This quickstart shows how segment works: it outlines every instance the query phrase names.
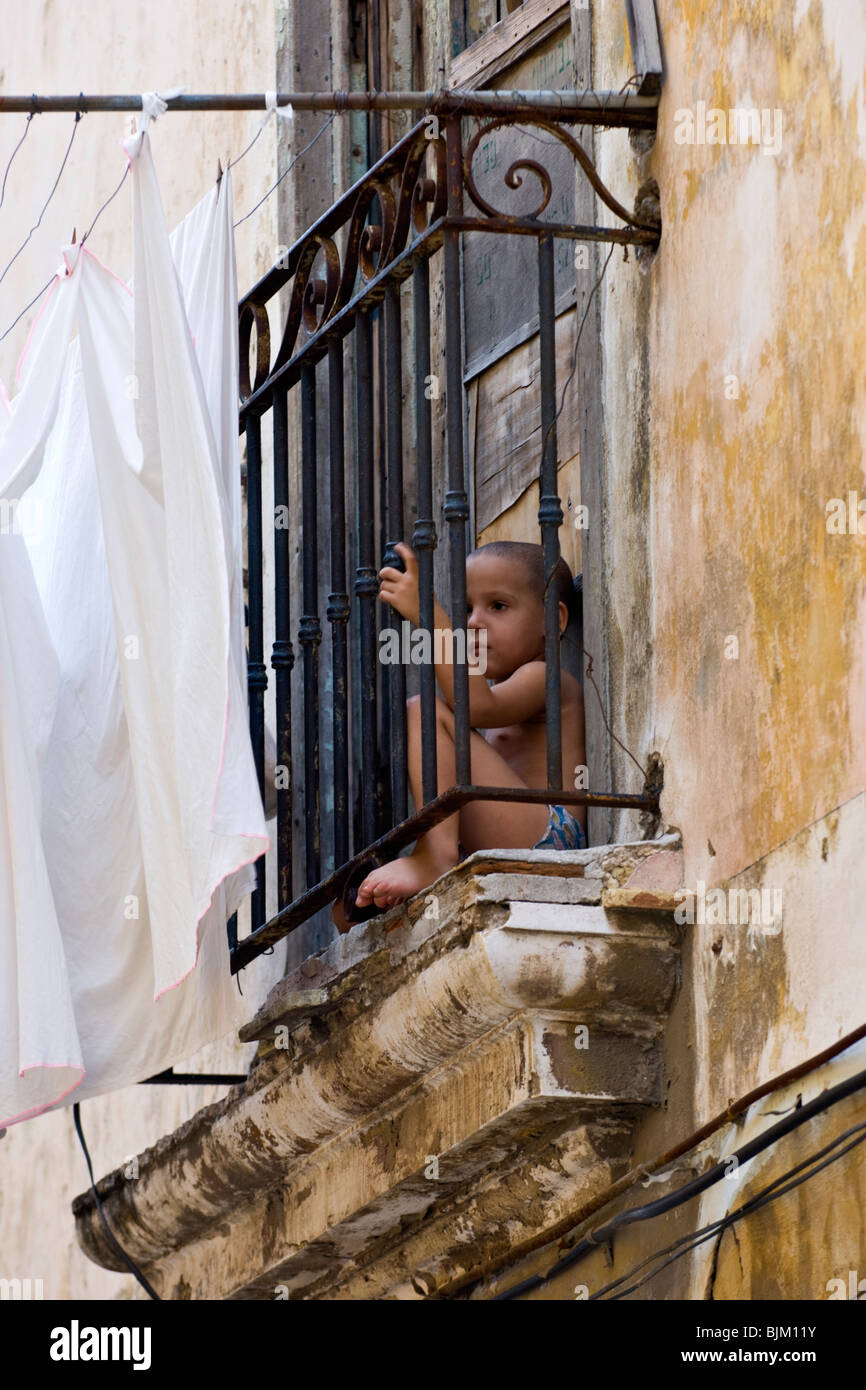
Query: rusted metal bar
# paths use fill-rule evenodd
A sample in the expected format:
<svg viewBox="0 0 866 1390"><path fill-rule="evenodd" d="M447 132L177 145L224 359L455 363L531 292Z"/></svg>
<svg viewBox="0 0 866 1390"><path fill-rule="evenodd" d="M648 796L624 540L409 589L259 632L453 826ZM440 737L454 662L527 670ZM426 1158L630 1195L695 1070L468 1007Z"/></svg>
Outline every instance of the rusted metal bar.
<svg viewBox="0 0 866 1390"><path fill-rule="evenodd" d="M321 857L319 704L319 672L318 649L321 638L318 603L317 480L316 380L314 364L305 364L301 374L302 452L302 592L303 609L300 621L299 641L303 652L304 676L304 738L305 752L304 785L306 876L308 886L319 878Z"/></svg>
<svg viewBox="0 0 866 1390"><path fill-rule="evenodd" d="M278 911L292 901L292 781L291 708L291 673L294 663L291 634L289 570L289 500L287 402L285 390L277 390L274 395L273 412L274 474L274 568L275 624L271 663L276 679L276 761L275 777L277 809L277 877Z"/></svg>
<svg viewBox="0 0 866 1390"><path fill-rule="evenodd" d="M249 645L248 678L250 731L254 760L261 794L264 800L264 693L267 686L267 673L264 661L263 628L261 446L260 420L251 418L246 425L247 458L246 473L248 556L248 641ZM254 930L261 926L266 916L265 883L265 863L263 855L256 862L255 868L257 885L251 900L251 925Z"/></svg>
<svg viewBox="0 0 866 1390"><path fill-rule="evenodd" d="M293 929L338 897L348 876L367 862L372 866L395 857L400 850L469 802L481 800L517 803L601 806L614 806L639 811L658 811L658 796L647 793L634 794L598 793L561 788L544 790L477 786L448 789L404 823L383 835L324 880L304 893L290 906L257 931L241 941L233 954L231 969L235 974L263 951L274 945Z"/></svg>
<svg viewBox="0 0 866 1390"><path fill-rule="evenodd" d="M653 128L657 122L658 95L643 96L609 91L501 91L481 93L461 88L420 91L311 92L277 93L278 105L291 104L296 110L347 111L421 110L440 115L544 114L583 125L595 124L636 128ZM0 113L87 113L141 111L142 94L78 95L0 95ZM266 110L266 93L232 94L186 94L166 100L166 111L187 112Z"/></svg>
<svg viewBox="0 0 866 1390"><path fill-rule="evenodd" d="M419 576L419 616L421 629L432 635L434 623L434 570L433 553L437 543L435 521L433 515L433 481L431 403L434 378L431 372L429 263L422 259L413 272L414 341L415 345L415 409L417 434L416 457L418 514L413 533L413 548L418 558ZM436 691L435 667L432 662L424 662L420 670L422 767L422 796L425 804L437 796Z"/></svg>
<svg viewBox="0 0 866 1390"><path fill-rule="evenodd" d="M557 486L556 383L555 378L555 277L553 236L544 233L538 240L539 353L542 453L539 486L539 503L538 518L541 534L545 573L545 681L547 786L554 787L562 780L562 752L560 642L558 594L553 578L560 556L558 533L563 517Z"/></svg>
<svg viewBox="0 0 866 1390"><path fill-rule="evenodd" d="M394 546L404 540L403 501L402 354L401 302L399 284L391 284L386 292L383 323L385 345L387 516L388 538L383 559L385 565L404 566ZM401 661L387 667L387 683L390 718L389 759L390 763L392 816L395 823L404 820L408 813L406 692L406 670ZM392 608L387 608L388 625L400 626L401 616Z"/></svg>
<svg viewBox="0 0 866 1390"><path fill-rule="evenodd" d="M360 638L360 707L361 739L360 762L361 835L365 844L374 840L376 813L376 701L377 683L376 616L375 608L378 591L378 579L374 561L373 396L372 326L369 313L360 312L357 319L356 336L356 385L358 566L354 586L358 606Z"/></svg>
<svg viewBox="0 0 866 1390"><path fill-rule="evenodd" d="M451 590L451 625L456 638L459 631L464 633L463 660L456 659L453 668L453 694L455 753L455 780L459 786L471 782L470 742L469 677L466 646L466 571L468 506L464 466L464 408L461 286L460 281L460 232L446 228L444 247L444 274L446 385L446 426L448 485L443 509L448 531ZM462 142L460 120L451 118L446 129L448 216L459 216L462 212Z"/></svg>
<svg viewBox="0 0 866 1390"><path fill-rule="evenodd" d="M334 812L334 862L338 866L349 857L348 805L348 677L347 626L349 618L349 600L346 588L346 552L344 441L344 372L342 339L332 338L328 346L331 543L331 590L328 597L327 617L332 626Z"/></svg>

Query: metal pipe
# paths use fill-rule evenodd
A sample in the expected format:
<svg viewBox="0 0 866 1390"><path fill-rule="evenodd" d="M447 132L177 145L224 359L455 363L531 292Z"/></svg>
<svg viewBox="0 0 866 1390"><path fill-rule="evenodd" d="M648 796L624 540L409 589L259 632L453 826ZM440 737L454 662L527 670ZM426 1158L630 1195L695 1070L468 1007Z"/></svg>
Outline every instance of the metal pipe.
<svg viewBox="0 0 866 1390"><path fill-rule="evenodd" d="M460 88L422 91L313 92L277 93L278 105L291 104L296 110L347 111L422 110L444 116L458 112L468 115L494 115L510 113L555 115L558 119L580 124L655 128L660 98L608 91L559 92L513 90L481 93ZM0 113L89 113L141 111L142 94L79 95L0 95ZM266 110L265 93L180 95L165 102L167 111L188 112Z"/></svg>
<svg viewBox="0 0 866 1390"><path fill-rule="evenodd" d="M291 672L295 661L291 642L289 536L288 522L289 510L287 399L286 390L276 390L273 399L274 485L274 548L275 638L272 651L271 664L276 674L276 764L275 775L277 810L277 875L278 911L292 900L292 756L291 733Z"/></svg>
<svg viewBox="0 0 866 1390"><path fill-rule="evenodd" d="M259 419L251 417L246 421L247 458L246 463L247 498L249 647L248 676L250 733L254 759L261 794L264 801L264 695L268 681L263 655L262 511L261 474L261 428ZM264 923L266 912L265 889L265 855L256 860L255 868L257 884L251 898L251 927L254 931Z"/></svg>
<svg viewBox="0 0 866 1390"><path fill-rule="evenodd" d="M331 543L331 591L328 596L327 617L331 624L333 689L334 828L334 861L337 868L349 858L348 809L348 685L347 626L349 618L349 599L346 587L346 553L344 439L344 371L342 338L332 337L328 343Z"/></svg>
<svg viewBox="0 0 866 1390"><path fill-rule="evenodd" d="M413 531L413 548L417 556L419 571L419 620L421 629L428 632L433 640L434 612L434 571L433 554L437 541L433 509L431 393L433 382L431 374L429 265L426 259L417 264L413 273L413 306L414 312L417 503L418 514ZM420 671L422 764L422 797L425 805L437 796L436 693L435 667L432 662L424 662Z"/></svg>
<svg viewBox="0 0 866 1390"><path fill-rule="evenodd" d="M316 377L314 364L305 364L301 372L302 414L302 571L303 611L300 619L299 642L302 646L304 669L305 823L306 873L307 887L318 880L320 872L321 846L320 803L319 679L318 647L321 639L321 628L318 615L317 475L316 402Z"/></svg>
<svg viewBox="0 0 866 1390"><path fill-rule="evenodd" d="M545 687L547 778L550 789L562 782L562 755L560 638L557 588L553 582L560 555L558 533L563 517L557 486L557 447L556 424L554 244L552 235L544 233L538 240L539 330L541 421L542 453L539 486L539 504L538 517L542 540L545 576Z"/></svg>

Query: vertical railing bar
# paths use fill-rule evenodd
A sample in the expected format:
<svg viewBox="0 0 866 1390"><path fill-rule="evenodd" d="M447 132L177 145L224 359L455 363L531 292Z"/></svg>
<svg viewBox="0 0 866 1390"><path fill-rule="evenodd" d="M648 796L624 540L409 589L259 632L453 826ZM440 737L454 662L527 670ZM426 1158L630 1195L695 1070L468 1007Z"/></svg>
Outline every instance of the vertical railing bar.
<svg viewBox="0 0 866 1390"><path fill-rule="evenodd" d="M318 608L317 482L316 395L316 370L313 364L305 363L301 370L302 458L302 590L303 610L300 622L299 639L303 652L304 697L305 807L305 853L307 889L319 881L321 860L319 709L319 673L318 648L321 636Z"/></svg>
<svg viewBox="0 0 866 1390"><path fill-rule="evenodd" d="M247 486L247 501L249 650L248 675L250 736L260 791L264 801L264 693L268 684L263 645L263 584L261 450L261 421L257 415L248 415L245 424L247 448L246 472ZM251 930L259 928L266 921L266 895L265 856L261 855L255 864L256 886L251 898Z"/></svg>
<svg viewBox="0 0 866 1390"><path fill-rule="evenodd" d="M418 516L413 531L413 548L418 558L419 576L419 620L421 629L430 633L430 641L434 641L434 575L433 552L436 546L436 531L433 517L431 383L429 263L426 258L418 262L413 274L414 342L415 348L415 390L417 442L416 452ZM423 663L420 671L422 762L422 795L425 805L437 796L436 699L435 667L432 661Z"/></svg>
<svg viewBox="0 0 866 1390"><path fill-rule="evenodd" d="M563 518L557 487L557 450L556 417L554 241L552 234L546 233L538 237L539 336L542 456L541 460L538 519L541 531L545 574L545 663L547 783L551 788L563 785L558 595L553 579L560 556L558 532Z"/></svg>
<svg viewBox="0 0 866 1390"><path fill-rule="evenodd" d="M334 840L334 864L338 868L349 859L348 724L348 683L347 626L349 615L349 601L346 586L345 464L344 453L344 370L342 337L332 337L328 345L330 495L331 527L331 591L328 596L327 616L331 625L333 692Z"/></svg>
<svg viewBox="0 0 866 1390"><path fill-rule="evenodd" d="M443 510L448 526L451 581L451 617L454 640L455 781L459 788L471 782L469 740L470 736L468 666L466 658L466 526L469 515L464 473L463 360L460 284L460 231L448 226L444 234L445 351L446 359L446 427L448 470L448 489ZM445 130L447 169L447 209L449 217L461 216L463 203L462 139L460 117L448 117ZM462 648L457 639L462 630Z"/></svg>
<svg viewBox="0 0 866 1390"><path fill-rule="evenodd" d="M400 287L396 284L388 287L385 297L384 318L386 380L387 468L387 525L384 564L402 564L394 547L396 542L405 540L403 530L402 338ZM406 671L402 661L387 667L387 685L390 710L390 733L391 813L395 825L407 818L408 810L406 697ZM388 609L389 619L396 627L403 621L395 609Z"/></svg>
<svg viewBox="0 0 866 1390"><path fill-rule="evenodd" d="M354 589L359 604L361 751L361 819L363 843L368 846L376 837L376 791L377 761L376 736L376 599L378 592L377 570L374 566L375 543L373 432L373 365L372 324L369 312L360 312L357 317L356 330L357 355L356 368L358 512L358 561Z"/></svg>
<svg viewBox="0 0 866 1390"><path fill-rule="evenodd" d="M372 378L375 403L374 432L374 485L377 491L378 541L376 552L377 571L384 564L387 551L389 510L388 503L385 323L381 305L377 304L370 314L373 337L373 363ZM379 665L380 697L377 707L377 726L376 745L378 752L375 775L375 791L376 837L392 826L392 808L389 751L391 747L391 704L386 672ZM377 643L381 641L381 632L391 626L395 613L388 605L378 604L374 606L376 622Z"/></svg>
<svg viewBox="0 0 866 1390"><path fill-rule="evenodd" d="M289 503L287 393L277 385L273 399L274 484L274 546L275 638L272 651L271 664L276 674L276 759L275 778L277 809L277 890L279 911L292 900L292 756L291 733L291 672L295 661L291 640L289 536Z"/></svg>

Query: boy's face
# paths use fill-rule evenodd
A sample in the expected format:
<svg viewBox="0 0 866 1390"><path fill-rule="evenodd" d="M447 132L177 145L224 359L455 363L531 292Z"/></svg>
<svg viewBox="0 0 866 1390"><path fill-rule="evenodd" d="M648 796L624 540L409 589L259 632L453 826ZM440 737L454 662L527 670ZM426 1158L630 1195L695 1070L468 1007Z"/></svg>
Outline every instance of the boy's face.
<svg viewBox="0 0 866 1390"><path fill-rule="evenodd" d="M467 559L467 629L486 632L486 676L494 680L504 679L526 662L544 658L544 605L533 589L531 579L524 566L499 556L488 556L482 553ZM561 615L565 607L560 604Z"/></svg>

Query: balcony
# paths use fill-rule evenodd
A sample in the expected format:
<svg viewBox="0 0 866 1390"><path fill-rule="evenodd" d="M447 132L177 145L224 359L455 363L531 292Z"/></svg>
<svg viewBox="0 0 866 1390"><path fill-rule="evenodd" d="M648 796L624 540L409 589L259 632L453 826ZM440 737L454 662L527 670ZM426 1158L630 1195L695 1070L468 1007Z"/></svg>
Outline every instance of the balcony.
<svg viewBox="0 0 866 1390"><path fill-rule="evenodd" d="M589 93L557 98L555 112L498 94L440 103L308 232L240 303L241 408L246 474L250 732L262 793L273 784L274 862L259 861L250 917L228 924L233 972L318 918L337 900L350 912L358 875L392 857L472 800L617 807L640 814L645 835L658 834L660 780L653 765L633 790L567 785L564 768L557 594L552 581L559 557L557 409L571 378L556 380L554 243L581 240L653 249L659 224L628 211L604 188L572 130L586 124L652 128L658 98ZM683 860L676 835L659 838L571 851L483 849L462 858L423 893L336 938L327 918L318 937L294 937L293 966L240 1036L259 1045L248 1080L97 1185L104 1214L121 1246L165 1299L448 1298L555 1226L576 1203L604 1189L630 1165L636 1126L662 1099L661 1043L679 972L679 932L672 919ZM414 670L376 660L383 617L376 576L405 538L419 557L419 627L434 630L434 582L466 651L466 572L473 480L466 466L461 238L494 234L533 246L537 384L538 524L545 568L545 777L538 786L481 786L471 780L468 668L453 666L454 783L443 785L437 766L436 673L430 661ZM578 167L619 225L585 226L561 219L552 176L541 162L487 157L484 175L473 164L492 134L520 123L566 154L571 187ZM91 1192L73 1203L78 1237L87 1256L108 1269L120 1269ZM407 695L420 694L422 784L411 799L407 763ZM500 212L491 182L519 190L525 173L529 184L518 211ZM271 352L271 323L282 291L286 313L276 352Z"/></svg>
<svg viewBox="0 0 866 1390"><path fill-rule="evenodd" d="M677 837L575 851L481 852L437 881L434 892L358 927L281 981L241 1035L260 1044L249 1080L139 1156L135 1181L118 1168L97 1185L106 1216L119 1241L164 1299L412 1299L451 1296L555 1226L565 1212L605 1188L629 1167L635 1127L662 1100L661 1037L678 982L680 932L672 917L683 860ZM78 1238L87 1256L109 1269L122 1269L105 1236L91 1193L73 1203Z"/></svg>

